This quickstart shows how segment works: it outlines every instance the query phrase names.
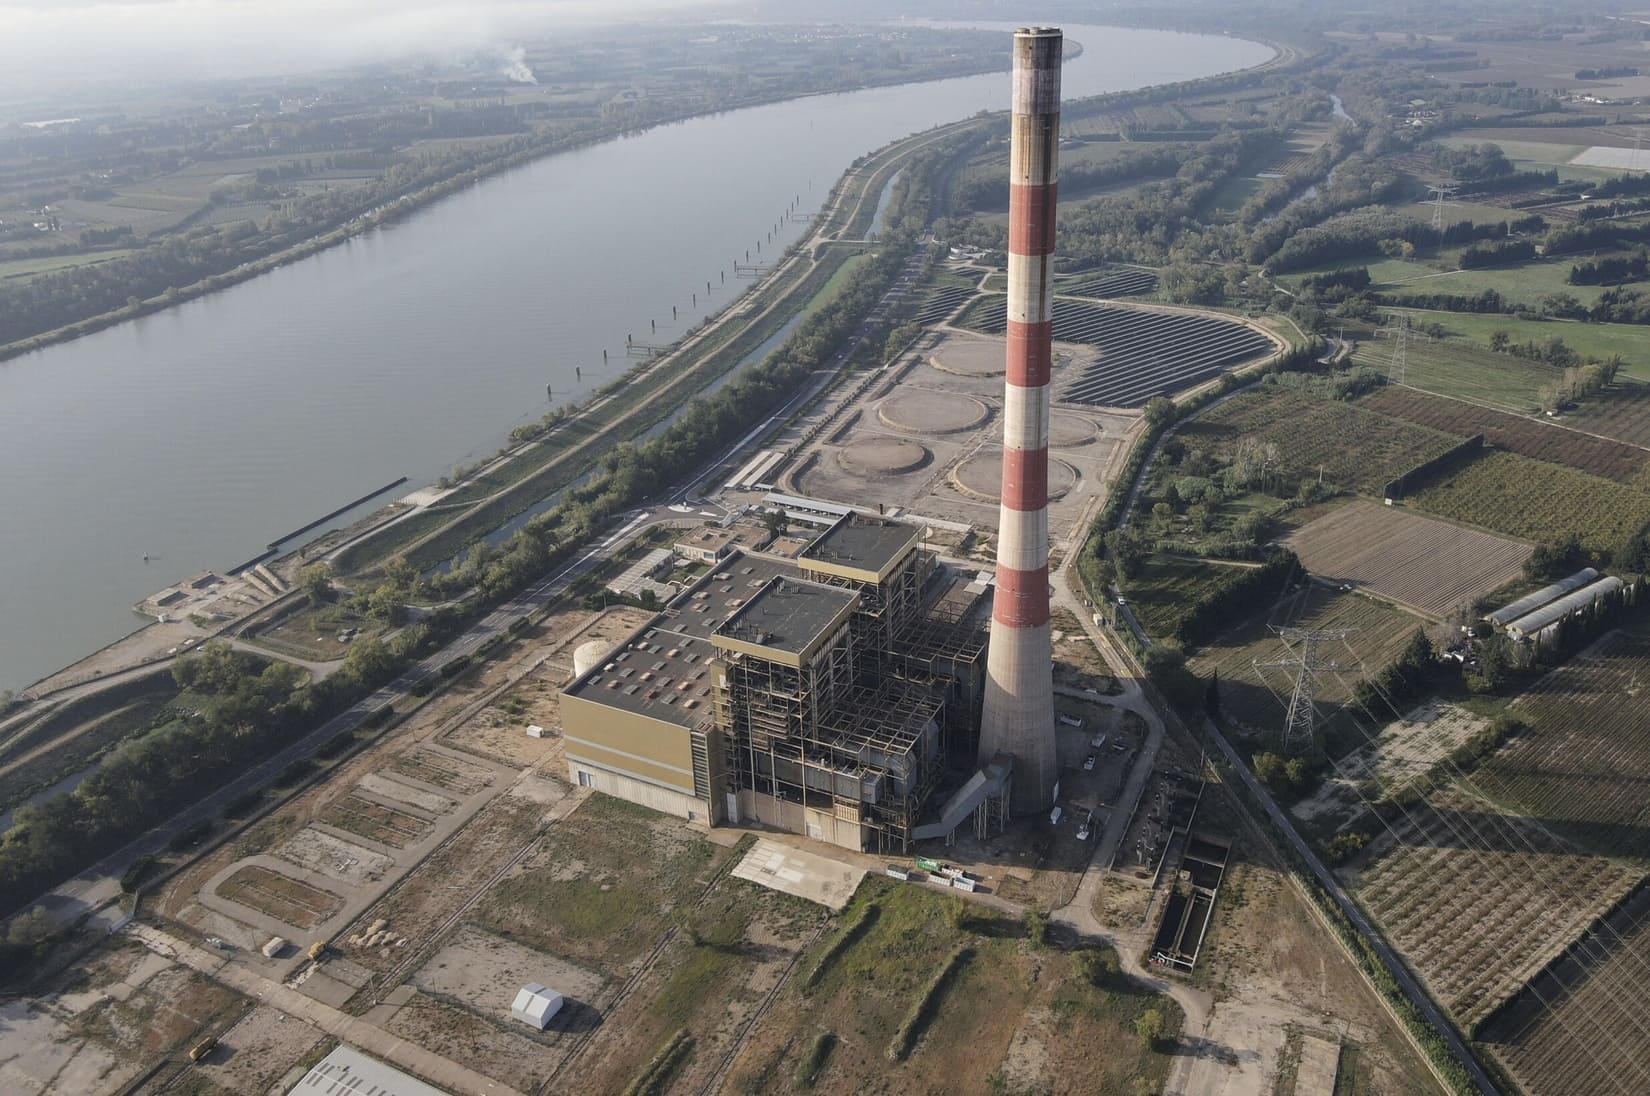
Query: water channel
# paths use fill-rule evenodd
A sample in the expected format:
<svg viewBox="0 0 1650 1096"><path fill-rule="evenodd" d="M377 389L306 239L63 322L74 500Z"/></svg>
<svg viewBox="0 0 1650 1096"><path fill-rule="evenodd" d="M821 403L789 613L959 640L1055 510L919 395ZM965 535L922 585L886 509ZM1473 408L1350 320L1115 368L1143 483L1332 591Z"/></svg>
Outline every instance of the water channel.
<svg viewBox="0 0 1650 1096"><path fill-rule="evenodd" d="M1006 73L808 98L697 119L532 163L484 181L385 227L223 291L0 365L0 688L20 687L141 625L130 605L199 569L231 567L327 511L405 474L417 486L498 448L511 428L545 412L547 384L558 402L581 398L625 369L625 336L665 344L748 285L732 273L736 258L776 255L806 229L783 215L793 199L814 210L851 160L900 136L1007 104ZM1269 58L1269 47L1227 37L1073 26L1066 33L1085 50L1064 72L1067 99L1249 67Z"/></svg>

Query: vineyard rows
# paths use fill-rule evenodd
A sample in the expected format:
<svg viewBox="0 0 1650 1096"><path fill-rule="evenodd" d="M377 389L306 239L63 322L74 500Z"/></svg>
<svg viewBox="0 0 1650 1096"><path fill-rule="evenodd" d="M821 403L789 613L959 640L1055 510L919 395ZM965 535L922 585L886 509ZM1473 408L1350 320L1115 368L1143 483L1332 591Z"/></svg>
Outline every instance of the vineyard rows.
<svg viewBox="0 0 1650 1096"><path fill-rule="evenodd" d="M1650 786L1650 636L1617 631L1544 678L1517 701L1514 711L1535 727L1497 752L1471 779L1486 794L1541 820L1544 825L1588 850L1604 855L1628 857L1650 865L1650 829L1646 829L1646 788Z"/></svg>
<svg viewBox="0 0 1650 1096"><path fill-rule="evenodd" d="M1457 607L1517 579L1532 549L1524 544L1365 501L1355 501L1313 521L1289 536L1285 541L1311 573L1337 583L1349 582L1432 617L1443 618Z"/></svg>
<svg viewBox="0 0 1650 1096"><path fill-rule="evenodd" d="M1409 500L1416 508L1539 543L1555 543L1574 533L1588 549L1612 550L1650 521L1650 494L1566 467L1505 452L1491 452L1424 488Z"/></svg>
<svg viewBox="0 0 1650 1096"><path fill-rule="evenodd" d="M1488 1025L1481 1038L1525 1090L1532 1093L1636 1093L1650 1090L1650 994L1643 992L1650 966L1650 918L1642 908L1643 891L1610 919L1611 929L1596 935L1574 960L1559 963L1559 974L1549 970L1531 984L1534 991Z"/></svg>
<svg viewBox="0 0 1650 1096"><path fill-rule="evenodd" d="M1593 436L1547 422L1505 413L1404 387L1385 386L1360 402L1366 408L1464 438L1483 433L1489 445L1535 459L1565 465L1621 483L1633 483L1643 478L1650 453L1637 446ZM1650 408L1640 408L1641 413L1650 412Z"/></svg>
<svg viewBox="0 0 1650 1096"><path fill-rule="evenodd" d="M1249 437L1278 446L1283 471L1296 477L1321 473L1324 481L1368 493L1379 493L1388 481L1455 446L1459 438L1346 403L1275 386L1265 385L1246 391L1210 409L1178 429L1188 448L1202 448L1227 456L1240 438Z"/></svg>
<svg viewBox="0 0 1650 1096"><path fill-rule="evenodd" d="M1642 872L1604 859L1575 852L1533 820L1508 816L1464 792L1446 789L1410 807L1392 825L1393 833L1373 844L1357 884L1358 896L1379 920L1387 936L1427 982L1434 996L1469 1030L1510 999L1585 933L1594 921L1628 893L1642 879Z"/></svg>

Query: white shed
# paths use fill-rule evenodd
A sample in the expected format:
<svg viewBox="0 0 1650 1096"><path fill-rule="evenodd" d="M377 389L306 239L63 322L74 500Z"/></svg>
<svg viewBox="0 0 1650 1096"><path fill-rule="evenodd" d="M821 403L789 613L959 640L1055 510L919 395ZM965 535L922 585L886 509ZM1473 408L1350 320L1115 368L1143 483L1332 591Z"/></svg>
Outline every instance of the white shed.
<svg viewBox="0 0 1650 1096"><path fill-rule="evenodd" d="M540 984L528 983L518 993L512 1005L512 1018L528 1024L542 1031L559 1011L563 1004L563 995Z"/></svg>

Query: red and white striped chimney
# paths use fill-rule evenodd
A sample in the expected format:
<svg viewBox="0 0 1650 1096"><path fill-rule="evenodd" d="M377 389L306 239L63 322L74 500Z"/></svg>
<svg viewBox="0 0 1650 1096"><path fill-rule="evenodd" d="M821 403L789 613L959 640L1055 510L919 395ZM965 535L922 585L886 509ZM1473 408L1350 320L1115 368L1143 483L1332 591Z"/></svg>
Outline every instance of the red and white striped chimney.
<svg viewBox="0 0 1650 1096"><path fill-rule="evenodd" d="M1063 36L1058 28L1017 29L1014 36L1008 266L1006 380L1003 419L1003 474L994 604L980 740L982 765L1000 751L1015 756L1011 806L1017 814L1049 809L1058 776L1050 630L1047 503L1052 313L1050 264L1055 242L1057 152Z"/></svg>

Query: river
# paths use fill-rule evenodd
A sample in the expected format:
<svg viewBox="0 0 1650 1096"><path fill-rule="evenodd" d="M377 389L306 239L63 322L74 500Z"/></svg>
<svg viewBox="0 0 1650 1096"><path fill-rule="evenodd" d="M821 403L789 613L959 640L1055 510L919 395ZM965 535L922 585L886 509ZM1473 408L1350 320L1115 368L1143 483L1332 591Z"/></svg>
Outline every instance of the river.
<svg viewBox="0 0 1650 1096"><path fill-rule="evenodd" d="M783 217L793 199L814 210L852 159L901 136L1008 104L1007 72L801 99L691 120L526 164L337 246L225 290L0 365L0 688L20 687L134 630L133 602L200 569L232 567L325 512L405 474L417 486L499 447L512 427L544 413L549 384L558 403L582 397L626 368L625 338L666 343L746 287L732 272L733 261L777 254L807 227ZM1085 51L1064 72L1066 98L1208 75L1261 64L1271 48L1227 37L1075 26L1066 31Z"/></svg>

